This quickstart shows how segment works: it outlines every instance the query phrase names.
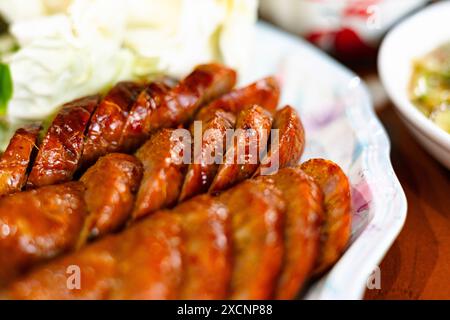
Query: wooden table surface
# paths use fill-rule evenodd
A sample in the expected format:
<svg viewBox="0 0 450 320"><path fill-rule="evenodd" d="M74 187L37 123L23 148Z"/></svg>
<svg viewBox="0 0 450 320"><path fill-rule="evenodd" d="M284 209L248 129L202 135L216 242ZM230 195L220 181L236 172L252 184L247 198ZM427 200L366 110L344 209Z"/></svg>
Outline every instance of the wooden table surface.
<svg viewBox="0 0 450 320"><path fill-rule="evenodd" d="M380 118L390 137L392 146L391 157L394 169L404 189L408 202L408 214L403 230L380 265L381 277L381 289L366 290L365 299L450 299L450 172L431 157L413 138L394 111L393 107L389 101L386 106L378 112Z"/></svg>

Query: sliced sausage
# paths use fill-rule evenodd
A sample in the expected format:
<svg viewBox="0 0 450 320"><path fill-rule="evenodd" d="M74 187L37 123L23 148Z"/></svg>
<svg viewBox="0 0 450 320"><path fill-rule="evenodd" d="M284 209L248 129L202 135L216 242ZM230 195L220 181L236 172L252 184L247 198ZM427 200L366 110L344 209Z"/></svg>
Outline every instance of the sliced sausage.
<svg viewBox="0 0 450 320"><path fill-rule="evenodd" d="M224 163L220 165L216 176L208 192L215 193L222 191L243 180L252 176L257 169L263 153L267 144L269 134L272 124L272 118L269 112L255 104L242 110L237 119L236 130L231 140L231 146L228 147L224 159Z"/></svg>
<svg viewBox="0 0 450 320"><path fill-rule="evenodd" d="M64 257L52 261L45 265L38 267L24 277L12 283L3 294L10 299L154 299L174 299L179 289L182 274L181 243L181 229L176 216L164 212L131 227L118 235L106 237Z"/></svg>
<svg viewBox="0 0 450 320"><path fill-rule="evenodd" d="M244 108L253 105L258 105L271 112L274 112L278 105L280 94L280 88L276 79L272 77L267 77L245 87L236 89L211 102L208 106L201 109L195 119L201 120L209 117L208 113L216 109L221 109L225 111L230 112L236 115Z"/></svg>
<svg viewBox="0 0 450 320"><path fill-rule="evenodd" d="M32 188L70 181L73 175L78 168L81 155L83 151L84 141L84 133L92 114L97 106L100 97L96 95L78 99L63 106L56 116L49 128L41 144L33 166L27 182L27 187Z"/></svg>
<svg viewBox="0 0 450 320"><path fill-rule="evenodd" d="M259 181L247 180L234 188L222 194L220 198L230 212L233 249L233 268L230 289L230 298L246 300L251 299L267 299L271 298L276 285L276 281L281 267L283 256L283 223L285 204L279 191L269 184Z"/></svg>
<svg viewBox="0 0 450 320"><path fill-rule="evenodd" d="M80 182L71 182L61 185L49 186L34 190L13 194L0 199L0 285L15 276L22 272L34 263L57 255L72 248L76 242L84 220L87 214L87 210L84 200L84 185Z"/></svg>
<svg viewBox="0 0 450 320"><path fill-rule="evenodd" d="M285 252L284 261L274 295L275 299L294 299L300 292L311 273L317 261L320 248L320 237L321 227L324 219L323 204L323 195L321 190L314 181L297 167L281 169L276 175L258 177L256 181L264 181L272 184L281 191L286 204L286 213L284 233Z"/></svg>
<svg viewBox="0 0 450 320"><path fill-rule="evenodd" d="M301 168L306 174L310 175L321 188L324 194L325 222L322 231L322 237L323 241L319 259L314 272L315 274L319 274L325 271L337 261L347 247L350 238L351 230L351 209L350 186L348 179L340 167L336 164L330 161L322 159L312 159L302 164Z"/></svg>
<svg viewBox="0 0 450 320"><path fill-rule="evenodd" d="M25 276L15 281L9 285L3 294L7 299L36 300L65 300L86 299L99 300L108 298L117 273L117 262L114 252L117 242L114 237L108 237L103 240L87 246L81 250L63 257L55 259L48 263L34 269Z"/></svg>
<svg viewBox="0 0 450 320"><path fill-rule="evenodd" d="M194 148L193 162L189 165L184 182L179 201L183 201L193 196L207 192L217 172L219 165L217 159L223 159L224 153L226 146L226 131L234 128L236 119L234 115L221 109L214 109L209 116L209 118L202 119L201 144L199 148ZM191 128L191 133L195 139L198 134L194 128L195 123Z"/></svg>
<svg viewBox="0 0 450 320"><path fill-rule="evenodd" d="M231 277L231 270L232 266L229 215L226 207L215 199L207 195L201 195L176 207L172 212L180 217L183 237L183 280L178 298L180 299L195 300L204 299L208 300L215 299L224 299L227 297L228 287Z"/></svg>
<svg viewBox="0 0 450 320"><path fill-rule="evenodd" d="M161 212L127 230L120 237L120 244L117 250L119 264L116 281L110 299L143 299L148 300L159 299L176 299L180 288L183 268L182 259L182 247L181 230L178 218L165 212Z"/></svg>
<svg viewBox="0 0 450 320"><path fill-rule="evenodd" d="M132 152L141 145L149 138L151 131L150 115L159 107L164 96L171 88L163 81L155 81L146 86L138 96L130 111L124 127L119 145L120 145L119 149L126 152Z"/></svg>
<svg viewBox="0 0 450 320"><path fill-rule="evenodd" d="M289 106L287 106L277 112L275 116L272 133L272 135L276 136L271 138L272 142L271 146L267 154L263 159L259 168L255 173L255 175L267 175L275 173L279 169L295 165L298 163L304 150L305 140L305 136L303 126L297 114L293 108Z"/></svg>
<svg viewBox="0 0 450 320"><path fill-rule="evenodd" d="M163 129L151 137L137 152L136 156L142 163L144 167L144 173L141 185L138 192L134 209L132 215L132 219L137 219L147 215L155 211L175 204L179 196L184 178L186 166L184 159L184 151L190 149L190 144L183 144L187 141L182 141L176 138L175 129Z"/></svg>
<svg viewBox="0 0 450 320"><path fill-rule="evenodd" d="M39 132L41 128L39 125L31 125L24 128L18 129L12 137L8 146L4 153L0 157L0 196L20 191L26 183L27 177L27 170L30 164L33 152L35 149Z"/></svg>
<svg viewBox="0 0 450 320"><path fill-rule="evenodd" d="M207 64L199 66L190 74L164 96L159 107L150 114L151 132L161 128L173 128L190 121L199 108L210 101L230 91L234 86L236 82L236 72L233 70L218 64Z"/></svg>
<svg viewBox="0 0 450 320"><path fill-rule="evenodd" d="M138 159L133 156L124 154L112 153L101 158L82 176L80 180L86 186L85 199L89 213L89 215L84 225L82 234L78 242L79 246L83 244L88 237L98 237L116 230L123 225L130 215L133 208L135 197L141 181L143 172L142 165Z"/></svg>
<svg viewBox="0 0 450 320"><path fill-rule="evenodd" d="M142 84L131 82L120 82L111 89L103 99L94 113L92 117L90 125L87 131L82 158L82 164L85 169L93 164L99 157L108 153L118 151L120 139L127 120L128 114L137 97L143 88Z"/></svg>

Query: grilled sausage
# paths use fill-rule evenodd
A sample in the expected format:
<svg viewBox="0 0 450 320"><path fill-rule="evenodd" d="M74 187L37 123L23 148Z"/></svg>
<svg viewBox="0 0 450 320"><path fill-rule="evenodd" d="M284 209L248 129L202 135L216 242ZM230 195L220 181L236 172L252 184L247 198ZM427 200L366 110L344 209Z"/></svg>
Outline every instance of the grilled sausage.
<svg viewBox="0 0 450 320"><path fill-rule="evenodd" d="M246 87L234 90L211 102L208 106L201 109L196 117L196 121L201 121L203 125L202 140L202 144L198 151L194 150L194 156L192 164L189 166L180 197L180 202L195 195L206 192L210 186L217 172L219 165L217 161L211 161L219 157L223 157L222 153L225 149L226 141L226 130L234 128L235 124L235 117L243 108L253 105L259 105L272 112L276 109L280 94L280 90L277 82L272 76L258 81ZM191 133L195 138L196 134L193 127L191 126ZM215 153L214 150L221 150L222 152Z"/></svg>
<svg viewBox="0 0 450 320"><path fill-rule="evenodd" d="M301 122L293 107L287 106L277 112L274 119L272 134L276 136L277 139L271 138L273 144L266 155L261 162L261 165L255 173L255 176L262 174L263 175L267 175L275 173L279 169L295 165L298 163L304 150L305 140L304 130Z"/></svg>
<svg viewBox="0 0 450 320"><path fill-rule="evenodd" d="M245 87L236 89L211 102L207 107L201 109L195 118L201 120L209 117L208 113L214 110L219 109L232 113L236 115L244 108L253 105L258 105L273 113L278 105L280 94L280 90L279 85L275 78L271 77L267 77Z"/></svg>
<svg viewBox="0 0 450 320"><path fill-rule="evenodd" d="M12 299L174 299L179 289L182 274L181 241L181 231L177 216L163 212L131 227L119 235L109 236L64 257L37 268L23 278L11 284L6 291L6 297ZM78 275L79 283L76 282L76 278L71 276Z"/></svg>
<svg viewBox="0 0 450 320"><path fill-rule="evenodd" d="M129 217L133 208L135 197L141 181L143 172L142 165L135 157L129 155L113 153L100 158L79 180L86 186L85 199L89 213L79 240L77 245L81 245L90 237L98 237L114 231L121 227Z"/></svg>
<svg viewBox="0 0 450 320"><path fill-rule="evenodd" d="M324 194L325 222L322 232L322 237L323 241L319 259L314 272L317 275L325 271L335 263L342 254L349 242L351 230L351 209L350 186L348 179L340 167L336 164L330 161L322 159L312 159L302 164L301 168L304 172L312 177L320 187Z"/></svg>
<svg viewBox="0 0 450 320"><path fill-rule="evenodd" d="M119 144L119 150L127 152L132 152L141 145L149 138L151 131L150 115L159 107L164 96L171 88L163 81L156 81L158 82L153 82L146 86L138 96L135 102L131 108L125 124Z"/></svg>
<svg viewBox="0 0 450 320"><path fill-rule="evenodd" d="M182 260L182 244L180 224L176 216L161 212L126 231L120 238L120 245L117 249L119 263L117 276L111 298L116 299L176 299L181 285L183 265Z"/></svg>
<svg viewBox="0 0 450 320"><path fill-rule="evenodd" d="M227 296L232 266L229 216L227 208L215 199L207 195L201 195L176 207L172 212L180 217L183 237L183 279L178 298L190 300L207 299L225 299Z"/></svg>
<svg viewBox="0 0 450 320"><path fill-rule="evenodd" d="M215 109L208 117L202 120L201 144L199 148L194 148L193 162L189 165L180 196L179 201L183 201L193 196L207 192L216 174L219 167L217 159L223 159L224 153L226 146L226 136L227 130L234 128L236 119L234 115L221 109ZM197 132L191 126L191 133L196 139Z"/></svg>
<svg viewBox="0 0 450 320"><path fill-rule="evenodd" d="M247 180L229 191L222 194L220 198L230 212L233 249L233 268L230 289L230 299L267 299L271 298L281 266L283 257L283 223L285 208L285 204L279 191L270 185L260 181Z"/></svg>
<svg viewBox="0 0 450 320"><path fill-rule="evenodd" d="M73 175L78 168L84 144L84 134L90 118L99 101L99 96L90 96L84 98L78 99L63 106L56 116L49 128L41 144L33 166L27 182L27 188L33 188L70 181Z"/></svg>
<svg viewBox="0 0 450 320"><path fill-rule="evenodd" d="M281 191L286 204L286 214L284 235L285 251L284 261L275 291L275 299L293 299L299 294L303 286L313 270L318 257L320 246L320 232L324 218L323 207L323 195L321 190L312 179L297 167L281 169L277 174L270 176L259 176L256 181L264 181L272 184Z"/></svg>
<svg viewBox="0 0 450 320"><path fill-rule="evenodd" d="M30 165L33 151L36 146L38 134L41 128L37 125L30 125L30 126L23 128L17 130L11 140L6 150L0 157L0 196L20 191L25 184L27 179L27 170Z"/></svg>
<svg viewBox="0 0 450 320"><path fill-rule="evenodd" d="M112 281L117 274L117 260L114 252L117 243L112 236L100 241L89 245L78 251L52 261L47 264L38 267L23 277L9 285L3 294L8 299L39 300L51 300L96 299L107 299L110 293Z"/></svg>
<svg viewBox="0 0 450 320"><path fill-rule="evenodd" d="M47 259L57 255L72 248L76 241L87 213L86 206L83 198L84 194L84 185L80 182L70 182L65 184L45 187L35 190L13 194L0 199L0 228L1 232L0 243L0 285L26 270L33 263Z"/></svg>
<svg viewBox="0 0 450 320"><path fill-rule="evenodd" d="M108 153L118 151L120 139L128 116L128 113L143 88L141 84L130 82L120 82L111 89L103 99L94 113L92 117L90 125L87 131L85 144L81 161L84 168L86 168L93 164L99 157Z"/></svg>
<svg viewBox="0 0 450 320"><path fill-rule="evenodd" d="M236 72L219 64L208 64L198 66L195 70L164 96L159 106L150 114L151 132L162 128L174 128L191 120L194 115L202 105L230 91L234 86L236 82Z"/></svg>
<svg viewBox="0 0 450 320"><path fill-rule="evenodd" d="M261 107L255 105L243 109L237 118L236 131L232 138L232 144L227 150L224 159L224 163L220 165L216 176L210 187L209 192L214 193L220 192L245 179L251 177L258 168L262 153L265 148L272 123L272 119L270 113Z"/></svg>
<svg viewBox="0 0 450 320"><path fill-rule="evenodd" d="M171 129L163 129L151 137L136 153L136 157L142 162L144 169L144 173L141 185L138 192L136 201L132 216L133 219L137 219L147 215L155 211L175 204L179 196L184 178L186 165L184 159L184 150L190 150L190 145L184 145L185 141L176 140L175 130Z"/></svg>

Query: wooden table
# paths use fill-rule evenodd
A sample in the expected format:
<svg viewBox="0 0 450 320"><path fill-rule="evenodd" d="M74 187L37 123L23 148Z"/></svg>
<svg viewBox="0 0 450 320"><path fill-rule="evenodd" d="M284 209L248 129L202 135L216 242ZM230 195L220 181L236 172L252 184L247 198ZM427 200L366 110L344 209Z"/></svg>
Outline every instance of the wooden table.
<svg viewBox="0 0 450 320"><path fill-rule="evenodd" d="M390 137L392 146L391 157L394 169L404 189L408 202L408 214L403 230L380 265L381 275L381 290L366 290L365 299L450 299L450 172L431 157L414 139L402 123L389 102L378 114Z"/></svg>

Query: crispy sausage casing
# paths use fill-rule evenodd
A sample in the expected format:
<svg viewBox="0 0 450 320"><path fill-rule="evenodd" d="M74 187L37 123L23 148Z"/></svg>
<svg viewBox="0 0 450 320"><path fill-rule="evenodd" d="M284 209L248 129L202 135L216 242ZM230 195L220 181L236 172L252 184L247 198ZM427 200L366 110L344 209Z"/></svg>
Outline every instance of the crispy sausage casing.
<svg viewBox="0 0 450 320"><path fill-rule="evenodd" d="M224 157L224 163L220 165L216 176L209 190L210 193L216 193L224 190L243 180L252 176L258 167L263 153L266 147L272 124L272 118L269 112L255 104L242 110L237 119L236 130L231 140L231 144L228 148Z"/></svg>
<svg viewBox="0 0 450 320"><path fill-rule="evenodd" d="M85 144L81 161L84 168L93 164L99 157L108 153L118 151L123 129L126 123L129 111L139 94L143 88L142 84L131 82L120 82L110 90L100 103L92 117L90 125L87 131Z"/></svg>
<svg viewBox="0 0 450 320"><path fill-rule="evenodd" d="M84 185L79 182L70 182L65 184L45 187L35 190L13 194L0 199L0 228L1 232L0 243L0 284L10 280L25 270L33 263L52 257L72 248L76 241L87 213L84 197Z"/></svg>
<svg viewBox="0 0 450 320"><path fill-rule="evenodd" d="M220 199L230 211L233 249L233 268L230 289L230 299L267 299L271 298L281 266L284 252L283 235L283 224L285 209L285 204L281 197L281 193L271 185L261 181L247 180L220 196Z"/></svg>
<svg viewBox="0 0 450 320"><path fill-rule="evenodd" d="M122 151L131 152L144 143L148 139L152 129L151 121L151 114L160 106L165 94L171 89L164 81L156 81L158 82L153 82L146 86L138 96L129 113L122 134L119 145L119 149Z"/></svg>
<svg viewBox="0 0 450 320"><path fill-rule="evenodd" d="M175 204L179 196L184 178L185 169L187 165L184 159L184 151L190 150L190 145L185 141L178 140L174 129L162 129L155 134L137 151L136 156L142 163L144 168L144 173L141 185L138 192L136 201L132 216L133 219L141 218L155 211Z"/></svg>
<svg viewBox="0 0 450 320"><path fill-rule="evenodd" d="M301 290L313 270L318 257L320 246L320 235L322 224L324 219L323 206L323 195L321 190L314 181L297 167L281 169L276 175L258 177L256 181L264 181L272 184L281 191L286 204L286 213L284 234L285 252L284 261L275 291L275 298L280 299L293 299Z"/></svg>
<svg viewBox="0 0 450 320"><path fill-rule="evenodd" d="M304 172L312 177L321 188L324 194L325 222L322 232L322 237L323 241L318 263L315 270L315 274L319 274L330 268L339 258L347 247L350 238L351 230L351 209L350 186L348 179L340 167L334 163L330 161L322 159L312 159L302 164L301 168Z"/></svg>
<svg viewBox="0 0 450 320"><path fill-rule="evenodd" d="M26 185L31 188L37 187L70 181L73 175L78 168L81 155L83 151L84 143L84 133L93 112L97 105L100 97L96 95L78 99L63 106L56 116L48 130L46 135L41 144Z"/></svg>
<svg viewBox="0 0 450 320"><path fill-rule="evenodd" d="M267 77L249 85L243 88L239 88L232 91L213 101L207 106L201 109L197 114L196 119L200 119L210 118L207 114L213 110L220 109L232 113L236 115L246 107L254 105L258 105L271 112L274 112L278 105L280 94L280 89L278 83L274 77Z"/></svg>
<svg viewBox="0 0 450 320"><path fill-rule="evenodd" d="M0 157L0 196L20 191L25 184L27 179L27 170L31 161L33 151L36 146L38 135L41 127L37 125L32 125L27 127L19 129L16 131L4 153Z"/></svg>
<svg viewBox="0 0 450 320"><path fill-rule="evenodd" d="M236 82L236 72L219 64L208 64L198 66L195 70L164 96L159 107L150 114L151 132L161 128L174 128L191 120L200 107L202 105L230 91L234 86Z"/></svg>
<svg viewBox="0 0 450 320"><path fill-rule="evenodd" d="M78 244L81 245L86 239L86 237L98 237L114 231L121 227L129 217L133 208L135 197L141 181L143 172L142 164L133 156L124 154L112 153L99 159L96 164L87 170L80 180L86 186L85 199L89 213L82 235Z"/></svg>

